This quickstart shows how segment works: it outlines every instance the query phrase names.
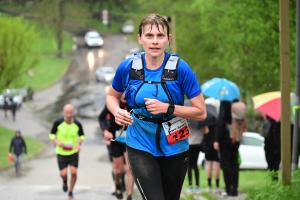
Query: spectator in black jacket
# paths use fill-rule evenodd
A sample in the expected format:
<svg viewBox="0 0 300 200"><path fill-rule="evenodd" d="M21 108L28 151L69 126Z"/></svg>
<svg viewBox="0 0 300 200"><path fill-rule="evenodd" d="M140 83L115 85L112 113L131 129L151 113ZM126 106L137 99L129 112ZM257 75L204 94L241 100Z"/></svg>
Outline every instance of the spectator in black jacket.
<svg viewBox="0 0 300 200"><path fill-rule="evenodd" d="M25 153L26 155L27 151L26 144L22 136L21 137L21 133L18 129L15 133L15 137L13 138L12 138L9 151L11 154L13 151L14 155L14 160L15 164L16 172L17 175L21 175L21 168L22 154Z"/></svg>
<svg viewBox="0 0 300 200"><path fill-rule="evenodd" d="M274 171L272 178L275 181L279 180L278 179L278 175L277 171L279 170L279 167L281 159L281 147L280 142L281 144L280 135L280 128L281 130L280 122L277 122L268 116L267 115L263 125L263 126L265 141L265 145L264 147L266 160L268 164L268 170L273 171Z"/></svg>
<svg viewBox="0 0 300 200"><path fill-rule="evenodd" d="M227 126L232 123L231 106L232 102L228 101L221 101L219 114L218 121L216 129L215 137L214 148L220 152L220 164L223 171L223 175L225 184L225 192L220 192L221 196L238 196L238 185L239 173L238 154L239 142L232 143L230 136L230 132Z"/></svg>

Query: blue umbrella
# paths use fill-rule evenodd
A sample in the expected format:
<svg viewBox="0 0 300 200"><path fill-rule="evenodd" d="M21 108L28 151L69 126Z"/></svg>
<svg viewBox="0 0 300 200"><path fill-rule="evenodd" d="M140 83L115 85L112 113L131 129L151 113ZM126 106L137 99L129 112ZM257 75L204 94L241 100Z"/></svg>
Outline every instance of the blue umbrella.
<svg viewBox="0 0 300 200"><path fill-rule="evenodd" d="M240 94L238 86L233 82L225 78L213 78L213 79L206 81L201 87L201 89L204 95L218 99L222 101L232 101L240 97Z"/></svg>

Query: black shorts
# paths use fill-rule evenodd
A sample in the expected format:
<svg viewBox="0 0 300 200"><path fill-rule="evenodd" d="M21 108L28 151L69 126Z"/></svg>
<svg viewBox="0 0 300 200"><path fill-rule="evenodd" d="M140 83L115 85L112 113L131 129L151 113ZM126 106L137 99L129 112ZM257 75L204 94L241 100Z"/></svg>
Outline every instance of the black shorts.
<svg viewBox="0 0 300 200"><path fill-rule="evenodd" d="M120 157L124 155L124 152L126 152L126 143L122 143L117 141L113 141L112 143L111 141L111 145L112 155L115 159L116 158Z"/></svg>
<svg viewBox="0 0 300 200"><path fill-rule="evenodd" d="M219 156L219 155L218 151L214 150L213 150L211 151L210 151L206 153L205 154L205 159L208 161L215 161L219 162L220 161Z"/></svg>
<svg viewBox="0 0 300 200"><path fill-rule="evenodd" d="M112 156L112 152L111 145L107 145L108 153L109 159L111 163L113 160Z"/></svg>
<svg viewBox="0 0 300 200"><path fill-rule="evenodd" d="M80 154L76 153L68 156L65 156L57 154L57 158L59 169L60 170L64 169L65 168L69 166L67 165L69 165L73 166L77 168L78 167L79 155Z"/></svg>

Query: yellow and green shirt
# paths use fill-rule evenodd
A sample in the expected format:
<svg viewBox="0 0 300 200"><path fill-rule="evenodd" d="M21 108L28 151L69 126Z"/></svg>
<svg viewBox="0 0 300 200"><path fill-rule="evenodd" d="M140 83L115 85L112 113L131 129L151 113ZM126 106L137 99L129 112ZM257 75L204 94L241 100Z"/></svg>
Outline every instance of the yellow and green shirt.
<svg viewBox="0 0 300 200"><path fill-rule="evenodd" d="M75 119L73 123L69 124L64 121L64 118L60 118L54 122L53 126L49 135L49 136L52 141L55 137L58 141L60 141L69 146L73 146L71 150L66 150L60 146L56 146L56 154L62 155L65 156L71 155L77 152L76 148L75 148L79 140L79 139L84 140L85 138L82 126L80 122Z"/></svg>

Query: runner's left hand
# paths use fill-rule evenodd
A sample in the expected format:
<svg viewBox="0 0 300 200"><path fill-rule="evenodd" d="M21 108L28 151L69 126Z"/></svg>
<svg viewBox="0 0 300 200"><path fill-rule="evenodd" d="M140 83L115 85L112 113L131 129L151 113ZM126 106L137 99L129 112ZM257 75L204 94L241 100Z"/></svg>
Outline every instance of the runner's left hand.
<svg viewBox="0 0 300 200"><path fill-rule="evenodd" d="M146 107L149 113L150 112L152 114L159 114L166 113L168 108L168 105L170 104L164 103L156 99L146 98L144 98Z"/></svg>

